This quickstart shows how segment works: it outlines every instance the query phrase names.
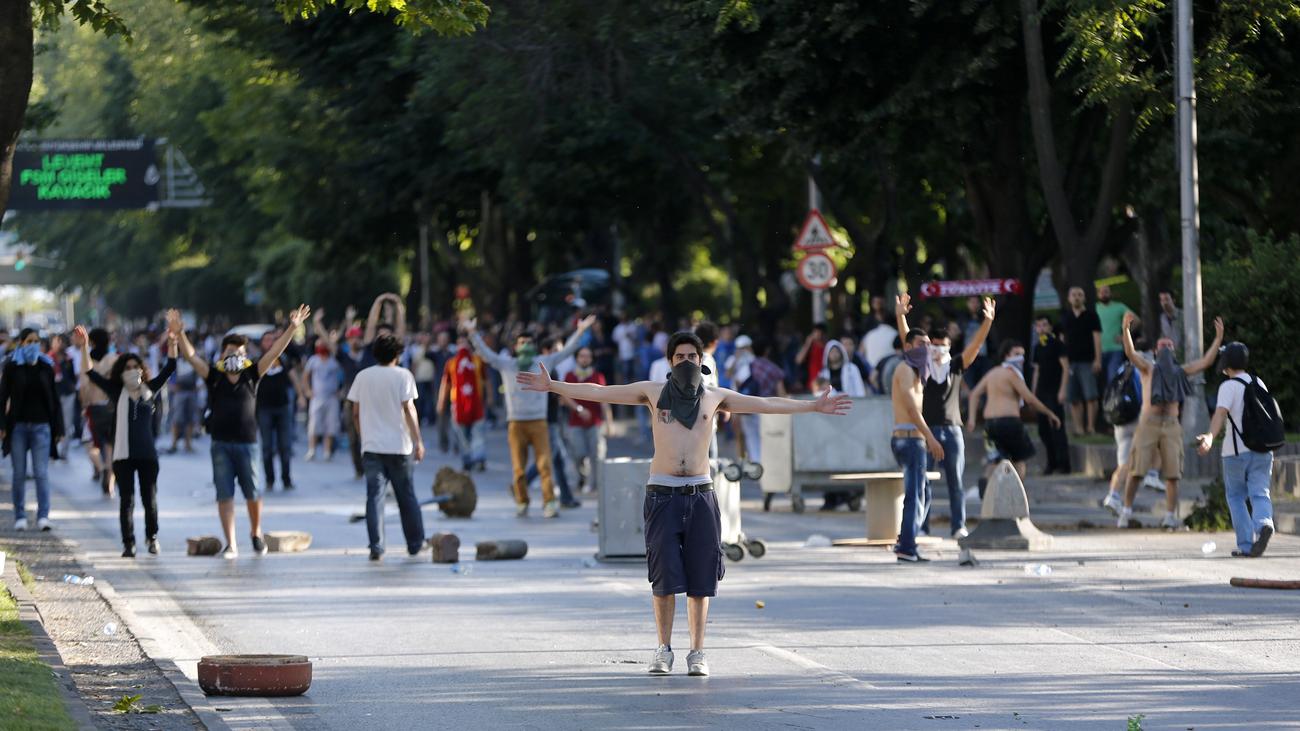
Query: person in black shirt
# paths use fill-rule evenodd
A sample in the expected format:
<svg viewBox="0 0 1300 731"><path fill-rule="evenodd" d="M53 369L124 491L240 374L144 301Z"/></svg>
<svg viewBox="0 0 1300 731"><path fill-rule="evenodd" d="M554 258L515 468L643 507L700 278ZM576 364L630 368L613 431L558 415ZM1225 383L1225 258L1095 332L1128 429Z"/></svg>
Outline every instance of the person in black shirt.
<svg viewBox="0 0 1300 731"><path fill-rule="evenodd" d="M1086 433L1095 433L1099 398L1098 376L1102 370L1101 333L1101 322L1094 309L1087 306L1085 293L1081 287L1072 287L1068 294L1070 308L1064 314L1061 322L1069 365L1068 392L1072 413L1072 420L1075 433L1085 433L1084 417L1086 412Z"/></svg>
<svg viewBox="0 0 1300 731"><path fill-rule="evenodd" d="M154 418L162 390L176 368L177 342L175 334L169 334L168 357L159 374L151 378L147 364L138 354L128 353L116 359L107 378L94 370L84 327L78 326L75 331L82 343L81 373L107 394L114 411L114 443L112 469L115 475L120 497L120 525L125 558L135 558L134 509L134 480L138 476L140 495L145 514L145 533L148 552L156 555L161 551L157 537L159 527L157 501L158 456L155 446L156 428Z"/></svg>
<svg viewBox="0 0 1300 731"><path fill-rule="evenodd" d="M1035 324L1037 339L1034 344L1032 357L1034 368L1031 390L1063 423L1065 416L1064 411L1070 368L1065 346L1058 338L1048 317L1044 315L1038 317ZM1054 427L1046 415L1038 415L1039 436L1044 444L1047 464L1044 474L1060 473L1068 475L1071 471L1071 465L1067 435L1063 425Z"/></svg>
<svg viewBox="0 0 1300 731"><path fill-rule="evenodd" d="M949 495L951 535L959 539L969 534L966 525L966 495L963 485L965 441L960 405L960 395L964 372L974 364L990 332L997 311L992 298L983 298L980 327L967 343L959 358L953 358L950 353L951 341L946 326L935 327L929 332L931 364L923 388L922 417L943 448L943 457L939 461L929 455L927 470L941 465ZM910 332L906 317L911 310L910 295L902 294L897 297L896 314L899 332ZM932 501L930 483L926 481L923 503L919 508L923 516L921 530L926 535L930 533L929 516Z"/></svg>
<svg viewBox="0 0 1300 731"><path fill-rule="evenodd" d="M268 492L274 489L275 479L275 456L279 455L282 484L285 491L294 489L291 473L291 463L294 439L294 408L293 393L303 394L297 371L297 360L292 347L286 347L263 377L257 388L256 401L257 422L261 438L261 448L266 484ZM262 335L260 348L263 355L272 351L283 333L273 330Z"/></svg>
<svg viewBox="0 0 1300 731"><path fill-rule="evenodd" d="M52 529L49 521L50 495L48 468L49 460L57 457L57 443L63 434L63 420L54 378L53 361L42 352L38 332L24 327L17 339L18 345L5 363L0 379L0 411L3 415L0 430L4 453L12 457L12 489L16 530L26 530L26 474L28 455L30 451L37 492L37 527L44 532Z"/></svg>
<svg viewBox="0 0 1300 731"><path fill-rule="evenodd" d="M295 332L309 316L310 310L305 304L290 313L290 325L255 365L247 356L247 338L233 333L223 338L220 359L212 365L198 356L185 334L178 313L168 312L168 327L180 337L180 348L197 373L207 383L209 414L207 425L212 440L211 452L219 515L227 543L222 555L228 559L236 558L238 554L235 538L234 489L237 480L244 495L249 515L253 548L259 555L267 552L261 529L261 477L259 469L258 426L256 418L256 393L258 384L288 346Z"/></svg>

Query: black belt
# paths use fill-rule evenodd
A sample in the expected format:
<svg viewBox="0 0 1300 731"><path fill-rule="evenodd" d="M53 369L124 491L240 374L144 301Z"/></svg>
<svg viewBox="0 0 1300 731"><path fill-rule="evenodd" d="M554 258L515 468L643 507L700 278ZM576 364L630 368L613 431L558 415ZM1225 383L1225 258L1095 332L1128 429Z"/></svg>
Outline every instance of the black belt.
<svg viewBox="0 0 1300 731"><path fill-rule="evenodd" d="M712 483L703 483L705 484L677 487L659 485L647 485L646 490L651 493L664 494L669 494L694 495L698 493L711 492L714 488Z"/></svg>

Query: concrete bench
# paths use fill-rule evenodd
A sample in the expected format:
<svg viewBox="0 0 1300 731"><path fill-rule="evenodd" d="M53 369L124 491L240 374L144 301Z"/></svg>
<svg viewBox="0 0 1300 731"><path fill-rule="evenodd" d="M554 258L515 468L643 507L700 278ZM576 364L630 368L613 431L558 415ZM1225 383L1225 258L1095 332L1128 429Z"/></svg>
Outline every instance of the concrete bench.
<svg viewBox="0 0 1300 731"><path fill-rule="evenodd" d="M896 543L903 513L904 489L904 473L900 471L882 472L840 473L831 475L830 480L841 483L862 483L865 487L866 538L846 541L836 541L837 545L891 545ZM925 474L931 480L938 480L942 475L936 471L930 471Z"/></svg>

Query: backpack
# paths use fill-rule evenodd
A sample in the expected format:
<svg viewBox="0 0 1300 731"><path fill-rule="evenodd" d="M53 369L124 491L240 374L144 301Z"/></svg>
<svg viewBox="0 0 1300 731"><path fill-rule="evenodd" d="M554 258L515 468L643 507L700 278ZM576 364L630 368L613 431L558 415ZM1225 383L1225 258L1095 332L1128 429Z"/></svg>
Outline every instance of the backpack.
<svg viewBox="0 0 1300 731"><path fill-rule="evenodd" d="M1142 400L1137 377L1132 363L1124 363L1115 378L1107 384L1103 398L1103 411L1108 422L1114 426L1122 426L1134 422L1140 415Z"/></svg>
<svg viewBox="0 0 1300 731"><path fill-rule="evenodd" d="M1284 424L1278 404L1268 391L1252 376L1249 382L1239 378L1232 378L1244 386L1242 416L1240 426L1229 416L1229 420L1233 429L1247 448L1254 452L1271 452L1285 444Z"/></svg>

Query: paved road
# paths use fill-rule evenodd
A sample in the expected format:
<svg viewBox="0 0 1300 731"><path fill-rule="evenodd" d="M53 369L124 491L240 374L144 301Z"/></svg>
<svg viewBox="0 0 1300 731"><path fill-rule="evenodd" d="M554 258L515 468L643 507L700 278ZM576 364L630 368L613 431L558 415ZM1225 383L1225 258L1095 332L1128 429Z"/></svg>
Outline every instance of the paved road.
<svg viewBox="0 0 1300 731"><path fill-rule="evenodd" d="M1023 553L982 554L979 569L958 568L955 544L944 545L930 566L898 565L881 549L802 548L811 532L844 538L864 533L861 514L803 515L758 512L757 494L747 494L746 530L770 541L769 557L730 564L708 626L712 678L687 678L681 651L677 675L651 679L644 671L655 642L644 565L587 565L596 547L594 502L554 520L516 519L506 491L504 431L490 432L492 468L478 479L481 501L473 520L453 522L427 510L426 531L452 530L469 546L479 539L525 538L531 549L525 561L473 564L468 576L400 553L400 537L381 566L367 562L364 523L348 524L365 492L341 454L333 463L295 463L297 492L267 497L267 528L310 530L315 542L307 554L250 556L241 507L243 557L235 561L184 556L185 536L219 533L206 456L163 456L161 498L164 556L120 560L115 505L99 497L82 456L55 468L58 530L79 542L149 652L193 677L197 656L211 651L303 653L315 661L315 683L306 697L273 701L209 701L232 726L302 728L670 728L1113 729L1140 713L1146 728L1296 728L1294 673L1300 672L1296 595L1229 588L1232 574L1300 579L1300 539L1279 535L1267 561L1231 560L1229 535L1100 532L1059 536L1054 551L1031 558L1054 568L1047 578L1025 575ZM416 470L423 495L444 458L435 454ZM686 649L684 610L680 608L676 647ZM1221 548L1208 559L1200 551L1208 537ZM395 513L388 520L390 540L401 534Z"/></svg>

